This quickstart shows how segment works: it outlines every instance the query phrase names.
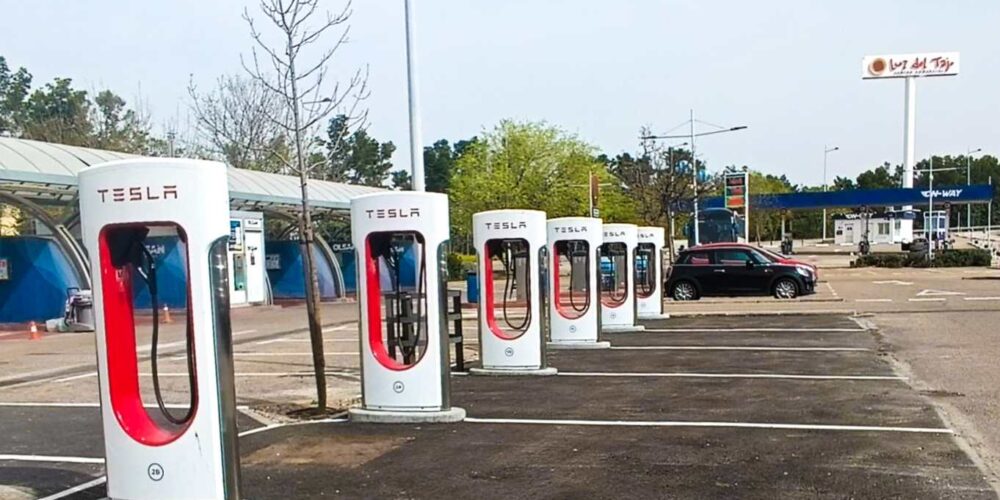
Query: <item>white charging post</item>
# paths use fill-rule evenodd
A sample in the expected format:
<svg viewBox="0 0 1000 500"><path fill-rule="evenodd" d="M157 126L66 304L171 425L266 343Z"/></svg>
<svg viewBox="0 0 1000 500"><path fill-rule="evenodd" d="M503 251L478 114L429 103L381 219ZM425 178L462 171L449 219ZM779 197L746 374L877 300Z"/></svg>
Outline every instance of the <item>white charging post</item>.
<svg viewBox="0 0 1000 500"><path fill-rule="evenodd" d="M543 284L547 278L546 271L549 263L545 212L530 210L497 210L473 214L473 239L478 256L479 316L479 331L481 368L471 368L469 373L477 375L555 375L556 369L546 366L545 343L542 326L545 322Z"/></svg>
<svg viewBox="0 0 1000 500"><path fill-rule="evenodd" d="M360 312L362 387L362 408L352 409L350 415L352 421L394 423L417 422L456 422L465 418L465 410L450 406L450 356L446 316L446 259L450 225L447 195L419 192L387 192L361 196L351 200L352 240L357 253L358 270L357 289Z"/></svg>
<svg viewBox="0 0 1000 500"><path fill-rule="evenodd" d="M79 175L80 218L84 243L89 253L93 277L95 330L102 419L105 447L108 496L113 499L240 499L228 275L229 206L226 167L221 163L173 159L142 159L117 161L84 169ZM146 248L145 239L150 232L177 235L186 255L187 305L181 329L190 387L187 407L180 417L165 404L159 389L156 366L159 325L156 269L152 253ZM141 380L150 381L140 373L133 294L145 286L153 303L152 378L157 407L143 405Z"/></svg>
<svg viewBox="0 0 1000 500"><path fill-rule="evenodd" d="M602 331L619 333L643 331L645 326L637 325L636 296L634 283L635 255L638 243L638 227L633 224L603 224L603 243L600 248Z"/></svg>
<svg viewBox="0 0 1000 500"><path fill-rule="evenodd" d="M554 349L594 349L609 348L611 343L598 340L601 316L599 299L598 250L603 241L601 219L584 217L568 217L547 220L548 249L551 255L549 304L550 328L550 340L548 347Z"/></svg>
<svg viewBox="0 0 1000 500"><path fill-rule="evenodd" d="M663 296L663 279L665 228L641 226L638 229L638 244L636 252L635 273L637 308L638 319L665 319L670 317L664 313Z"/></svg>

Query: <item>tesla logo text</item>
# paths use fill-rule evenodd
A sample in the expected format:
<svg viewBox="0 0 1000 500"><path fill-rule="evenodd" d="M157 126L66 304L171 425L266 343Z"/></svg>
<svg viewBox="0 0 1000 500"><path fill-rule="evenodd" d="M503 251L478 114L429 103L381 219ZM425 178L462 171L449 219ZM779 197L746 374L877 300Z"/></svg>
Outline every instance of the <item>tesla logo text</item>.
<svg viewBox="0 0 1000 500"><path fill-rule="evenodd" d="M97 192L100 195L102 203L110 202L123 202L150 201L164 199L178 199L178 190L176 185L165 185L161 187L140 186L98 189Z"/></svg>
<svg viewBox="0 0 1000 500"><path fill-rule="evenodd" d="M486 222L486 228L489 230L505 230L526 229L527 225L526 221L507 221L503 222Z"/></svg>
<svg viewBox="0 0 1000 500"><path fill-rule="evenodd" d="M609 232L607 231L605 232L604 233L604 237L607 238L621 238L625 236L625 231L616 231L618 232L613 231Z"/></svg>
<svg viewBox="0 0 1000 500"><path fill-rule="evenodd" d="M571 233L583 233L587 232L587 226L568 226L566 227L558 227L554 228L557 233L564 233L562 234Z"/></svg>
<svg viewBox="0 0 1000 500"><path fill-rule="evenodd" d="M420 209L416 207L411 208L406 208L370 209L365 211L369 219L394 219L403 218L420 217Z"/></svg>
<svg viewBox="0 0 1000 500"><path fill-rule="evenodd" d="M638 236L641 239L652 239L655 237L653 233L639 233Z"/></svg>

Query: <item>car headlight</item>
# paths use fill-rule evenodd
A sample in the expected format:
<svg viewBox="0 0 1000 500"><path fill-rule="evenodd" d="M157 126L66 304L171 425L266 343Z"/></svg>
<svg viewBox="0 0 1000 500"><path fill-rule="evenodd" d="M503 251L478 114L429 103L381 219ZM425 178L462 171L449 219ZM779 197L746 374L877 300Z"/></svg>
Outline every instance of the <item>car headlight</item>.
<svg viewBox="0 0 1000 500"><path fill-rule="evenodd" d="M801 275L805 277L810 278L812 277L812 272L809 268L802 266L796 266L796 271Z"/></svg>

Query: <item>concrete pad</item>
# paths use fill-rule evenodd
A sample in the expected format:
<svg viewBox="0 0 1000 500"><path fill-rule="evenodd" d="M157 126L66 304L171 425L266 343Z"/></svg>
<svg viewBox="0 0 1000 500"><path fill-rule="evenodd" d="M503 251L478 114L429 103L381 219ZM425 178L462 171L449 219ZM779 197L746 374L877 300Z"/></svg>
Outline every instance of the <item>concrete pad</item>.
<svg viewBox="0 0 1000 500"><path fill-rule="evenodd" d="M669 313L663 313L659 314L647 314L645 315L641 314L637 316L640 321L649 320L659 320L668 319L671 317Z"/></svg>
<svg viewBox="0 0 1000 500"><path fill-rule="evenodd" d="M602 327L602 332L607 333L623 333L640 332L645 330L645 326L641 325L607 325Z"/></svg>
<svg viewBox="0 0 1000 500"><path fill-rule="evenodd" d="M556 375L558 371L553 367L546 367L538 369L501 369L479 368L470 368L468 371L470 375L485 376L549 376Z"/></svg>
<svg viewBox="0 0 1000 500"><path fill-rule="evenodd" d="M611 347L610 342L606 341L598 341L594 342L550 342L546 344L548 350L568 350L591 349L607 349Z"/></svg>
<svg viewBox="0 0 1000 500"><path fill-rule="evenodd" d="M457 406L446 410L436 411L413 411L409 412L399 411L369 410L358 408L350 408L349 413L350 422L361 423L395 424L418 423L450 423L461 422L466 416L465 410Z"/></svg>

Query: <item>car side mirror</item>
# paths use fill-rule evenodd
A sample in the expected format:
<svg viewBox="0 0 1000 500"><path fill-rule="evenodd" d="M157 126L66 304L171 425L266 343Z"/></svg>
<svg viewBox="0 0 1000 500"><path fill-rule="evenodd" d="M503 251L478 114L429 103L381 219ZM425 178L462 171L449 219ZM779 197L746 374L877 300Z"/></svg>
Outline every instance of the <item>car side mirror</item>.
<svg viewBox="0 0 1000 500"><path fill-rule="evenodd" d="M750 260L748 260L747 262L746 260L746 265L747 269L753 269L755 266L754 262Z"/></svg>

